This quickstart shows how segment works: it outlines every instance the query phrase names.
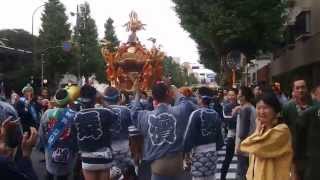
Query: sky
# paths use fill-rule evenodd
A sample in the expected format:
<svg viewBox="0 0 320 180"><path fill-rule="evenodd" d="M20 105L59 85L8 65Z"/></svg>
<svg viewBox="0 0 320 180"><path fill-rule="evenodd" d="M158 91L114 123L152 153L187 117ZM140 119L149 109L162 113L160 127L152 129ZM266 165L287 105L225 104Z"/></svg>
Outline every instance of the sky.
<svg viewBox="0 0 320 180"><path fill-rule="evenodd" d="M98 27L99 38L103 38L104 30L104 24L107 18L110 17L114 20L114 24L117 36L121 42L126 42L129 34L125 29L124 24L129 21L129 13L133 10L137 12L139 18L146 26L144 31L138 32L138 36L141 42L150 48L151 42L147 41L148 38L153 37L157 39L157 43L162 45L162 49L167 55L180 58L182 62L190 62L194 63L198 61L199 57L195 42L189 37L189 33L182 28L179 23L180 21L173 8L175 4L170 0L87 0L90 6L92 18L96 21L97 29ZM47 1L45 0L0 0L0 29L5 29L20 28L30 32L32 28L32 14L35 9ZM70 12L76 12L77 4L81 4L85 0L59 0L65 5L67 13L69 17L69 22L73 27L76 22L76 17L70 16ZM42 7L34 14L34 34L38 35L39 29L41 26L41 22L40 18L44 8Z"/></svg>

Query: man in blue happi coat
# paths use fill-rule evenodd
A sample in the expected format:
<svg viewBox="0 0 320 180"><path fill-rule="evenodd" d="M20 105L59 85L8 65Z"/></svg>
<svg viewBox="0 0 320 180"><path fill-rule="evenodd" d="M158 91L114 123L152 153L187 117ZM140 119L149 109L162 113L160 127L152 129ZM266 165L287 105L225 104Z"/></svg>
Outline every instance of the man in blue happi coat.
<svg viewBox="0 0 320 180"><path fill-rule="evenodd" d="M144 138L144 143L143 160L147 162L151 163L152 180L172 180L181 179L181 175L183 171L183 161L184 143L185 141L184 136L187 125L189 121L189 116L194 109L194 106L188 101L184 100L179 93L171 91L168 85L162 82L159 82L152 86L152 96L154 100L154 111L135 111L135 109L139 109L138 102L133 108L133 123L141 132ZM172 99L182 99L183 100L178 100L174 101L177 102L175 106L171 106ZM136 97L136 101L137 103L140 97Z"/></svg>
<svg viewBox="0 0 320 180"><path fill-rule="evenodd" d="M221 119L218 113L214 110L209 107L209 106L213 99L213 90L207 87L199 87L197 95L198 99L198 103L201 107L190 114L190 122L187 127L187 130L185 134L187 140L185 144L186 151L190 153L192 149L191 158L191 174L194 180L216 179L215 178L218 157L217 156L217 151L223 144L222 132L221 125Z"/></svg>
<svg viewBox="0 0 320 180"><path fill-rule="evenodd" d="M112 134L112 147L114 163L113 162L113 167L111 170L111 174L115 168L120 169L122 175L126 178L132 177L136 174L129 174L128 169L133 168L133 163L130 156L128 133L128 126L132 125L131 118L131 113L129 109L125 106L120 105L121 95L118 89L111 87L107 87L104 92L103 101L104 107L111 109L117 116L117 119L113 122L111 130Z"/></svg>

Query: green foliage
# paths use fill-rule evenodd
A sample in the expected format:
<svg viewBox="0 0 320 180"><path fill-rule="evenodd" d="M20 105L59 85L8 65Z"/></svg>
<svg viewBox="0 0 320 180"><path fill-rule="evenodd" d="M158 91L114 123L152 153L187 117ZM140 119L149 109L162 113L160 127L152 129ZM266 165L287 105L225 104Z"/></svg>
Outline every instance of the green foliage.
<svg viewBox="0 0 320 180"><path fill-rule="evenodd" d="M42 27L39 33L39 38L41 45L41 49L38 49L38 53L46 49L48 49L44 52L45 66L45 77L49 79L53 85L56 85L61 75L68 71L71 66L74 66L74 62L72 61L72 57L71 53L67 53L60 47L64 41L69 41L71 36L70 25L67 21L68 19L65 13L65 8L63 4L58 0L49 0L45 7L44 12L41 17L42 23ZM38 57L38 66L41 62Z"/></svg>
<svg viewBox="0 0 320 180"><path fill-rule="evenodd" d="M178 63L174 62L172 57L166 57L163 64L164 68L164 74L166 78L170 79L170 83L178 87L184 86L188 86L193 84L197 84L198 83L196 78L193 75L189 76L188 77L187 69L184 68L179 65Z"/></svg>
<svg viewBox="0 0 320 180"><path fill-rule="evenodd" d="M77 25L75 28L76 33L74 39L77 43L81 56L79 57L81 62L81 74L88 76L92 75L93 73L96 74L97 80L101 81L105 81L104 68L104 63L102 58L100 52L98 41L98 37L97 28L94 19L90 15L90 5L86 2L80 6L80 10L78 16Z"/></svg>
<svg viewBox="0 0 320 180"><path fill-rule="evenodd" d="M113 52L115 52L117 48L118 47L120 42L117 37L115 33L114 27L113 24L114 21L109 17L104 25L105 29L105 34L104 39L105 39L111 43L110 46L110 50Z"/></svg>
<svg viewBox="0 0 320 180"><path fill-rule="evenodd" d="M2 71L2 68L0 68L0 71L3 72L4 76L5 84L6 88L9 88L6 90L14 90L19 93L20 93L22 89L26 84L30 82L30 78L32 75L32 55L24 56L26 55L22 55L18 56L11 56L5 64L7 64L3 67L7 67ZM35 87L40 87L40 79L38 78L36 80L35 78L36 83L32 85ZM0 63L1 67L3 63ZM28 62L30 63L26 63L26 61Z"/></svg>
<svg viewBox="0 0 320 180"><path fill-rule="evenodd" d="M8 40L9 41L5 42L6 46L12 47L25 50L32 51L32 45L31 47L32 41L32 35L28 32L22 29L3 29L5 30L0 30L0 37ZM37 39L37 37L33 37L36 39Z"/></svg>
<svg viewBox="0 0 320 180"><path fill-rule="evenodd" d="M16 90L16 91L20 91L23 86L29 81L32 74L32 54L28 54L20 53L13 51L6 51L0 54L0 74L4 75L5 84L7 88ZM32 49L32 35L26 31L21 29L5 29L0 31L0 37L7 40L4 42L6 46L13 48L31 51ZM35 40L38 38L34 36Z"/></svg>
<svg viewBox="0 0 320 180"><path fill-rule="evenodd" d="M210 45L205 42L201 42L203 43L198 43L198 49L200 56L200 63L204 65L206 68L214 70L215 72L219 72L220 66L220 62L219 57L216 56L216 52L214 50Z"/></svg>
<svg viewBox="0 0 320 180"><path fill-rule="evenodd" d="M249 59L257 54L259 50L266 51L270 51L276 43L282 42L282 27L284 20L285 2L281 0L203 0L199 1L191 0L172 0L176 4L175 9L181 20L181 24L183 28L190 32L191 36L198 44L199 51L201 56L201 62L217 71L218 67L218 62L221 56L226 54L232 50L239 50L245 54Z"/></svg>
<svg viewBox="0 0 320 180"><path fill-rule="evenodd" d="M187 78L187 84L188 86L198 84L199 83L197 79L194 75L195 74L189 74L191 75L186 74L185 75Z"/></svg>

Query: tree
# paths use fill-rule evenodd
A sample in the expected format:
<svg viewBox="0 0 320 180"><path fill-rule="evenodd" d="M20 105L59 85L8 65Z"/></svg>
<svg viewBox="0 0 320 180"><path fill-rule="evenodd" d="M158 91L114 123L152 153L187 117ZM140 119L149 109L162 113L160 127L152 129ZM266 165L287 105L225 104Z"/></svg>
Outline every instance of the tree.
<svg viewBox="0 0 320 180"><path fill-rule="evenodd" d="M200 63L202 64L209 69L211 69L217 72L219 72L220 68L220 62L219 57L216 56L216 53L212 47L206 42L199 42L198 45L198 49L200 56Z"/></svg>
<svg viewBox="0 0 320 180"><path fill-rule="evenodd" d="M165 57L164 64L163 63L164 69L164 74L166 78L170 80L170 83L178 87L195 84L197 84L197 80L196 79L193 75L190 76L189 77L186 69L181 67L178 63L174 62L172 57L168 56L170 57Z"/></svg>
<svg viewBox="0 0 320 180"><path fill-rule="evenodd" d="M198 84L198 80L197 79L193 73L189 74L188 75L188 71L186 67L181 67L180 65L180 68L182 68L183 76L184 76L186 81L185 85L189 85L187 86Z"/></svg>
<svg viewBox="0 0 320 180"><path fill-rule="evenodd" d="M249 59L257 55L260 50L265 51L271 51L274 45L282 41L282 27L284 20L285 5L283 0L235 0L231 1L223 0L203 0L200 2L192 0L173 0L176 5L175 10L180 18L182 27L188 31L193 39L198 43L198 47L202 63L218 68L212 68L216 71L218 70L220 58L226 55L232 50L238 50L244 53Z"/></svg>
<svg viewBox="0 0 320 180"><path fill-rule="evenodd" d="M43 53L45 62L45 75L51 82L52 87L56 86L61 75L67 72L71 66L75 64L72 60L71 53L65 53L61 47L63 42L69 41L71 36L70 25L67 21L69 19L65 13L65 8L63 4L58 0L50 0L46 3L44 11L41 18L42 22L42 26L39 34L39 38L41 45L41 49L34 53ZM41 64L40 59L37 64Z"/></svg>
<svg viewBox="0 0 320 180"><path fill-rule="evenodd" d="M114 27L113 24L114 21L109 17L104 25L105 29L105 34L104 39L105 39L111 43L110 46L110 50L112 51L116 51L117 47L118 47L120 42L119 41L115 33Z"/></svg>
<svg viewBox="0 0 320 180"><path fill-rule="evenodd" d="M3 49L0 54L0 81L4 79L7 96L9 92L10 94L10 90L16 90L16 92L20 92L21 88L29 82L32 75L32 55L31 53L15 50ZM32 51L31 43L32 45L32 35L26 31L22 29L5 29L0 31L0 37L3 39L5 46L12 48L28 51ZM33 37L36 39L38 37Z"/></svg>
<svg viewBox="0 0 320 180"><path fill-rule="evenodd" d="M4 30L0 30L0 36L1 38L5 38L8 41L4 43L9 47L31 51L32 51L32 46L29 45L32 44L32 35L28 32L22 29L2 29ZM35 40L36 39L38 38L34 36Z"/></svg>
<svg viewBox="0 0 320 180"><path fill-rule="evenodd" d="M74 38L78 45L79 45L81 57L81 73L85 75L85 76L89 76L93 74L96 74L97 79L101 81L101 80L105 80L104 65L103 59L100 52L98 41L98 36L96 24L94 19L90 15L90 5L86 2L80 5L80 11L78 17L77 25L75 28L76 33Z"/></svg>

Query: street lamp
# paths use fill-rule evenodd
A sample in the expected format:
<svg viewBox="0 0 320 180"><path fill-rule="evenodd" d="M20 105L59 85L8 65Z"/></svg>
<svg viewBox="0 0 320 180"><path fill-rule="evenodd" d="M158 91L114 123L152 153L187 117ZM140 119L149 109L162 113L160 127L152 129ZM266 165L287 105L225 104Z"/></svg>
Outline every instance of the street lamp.
<svg viewBox="0 0 320 180"><path fill-rule="evenodd" d="M32 32L32 36L33 38L34 30L33 32L34 28L34 16L35 14L39 9L47 4L47 2L45 2L45 3L39 6L33 11L32 16L32 30L31 34Z"/></svg>
<svg viewBox="0 0 320 180"><path fill-rule="evenodd" d="M34 18L35 14L39 9L47 4L47 2L45 2L45 3L39 6L33 11L32 16L32 28L31 32L32 38L32 49L33 57L32 55L33 59L33 64L35 61L35 52L34 54L35 48L35 44L34 40L35 42L34 35Z"/></svg>
<svg viewBox="0 0 320 180"><path fill-rule="evenodd" d="M43 4L34 9L33 13L32 14L32 27L31 31L32 39L32 46L33 60L32 58L34 64L35 61L35 56L36 58L34 51L35 53L35 46L34 31L34 17L37 11L42 7L48 4L48 2L44 2Z"/></svg>

